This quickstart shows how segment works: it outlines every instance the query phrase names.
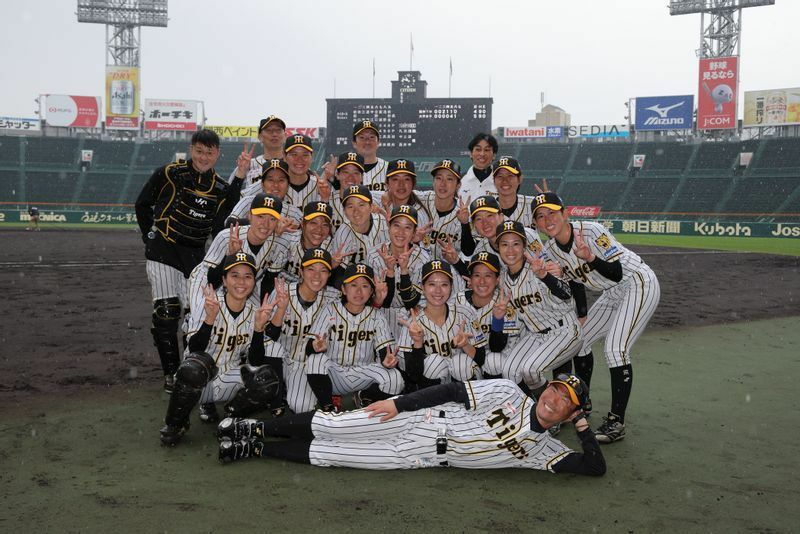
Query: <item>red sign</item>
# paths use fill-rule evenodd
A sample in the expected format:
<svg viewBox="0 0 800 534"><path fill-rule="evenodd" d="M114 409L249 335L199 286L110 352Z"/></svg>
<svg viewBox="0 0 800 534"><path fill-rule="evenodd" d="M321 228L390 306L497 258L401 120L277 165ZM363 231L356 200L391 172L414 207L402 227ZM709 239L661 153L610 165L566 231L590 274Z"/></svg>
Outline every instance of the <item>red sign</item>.
<svg viewBox="0 0 800 534"><path fill-rule="evenodd" d="M570 217L591 218L595 218L600 214L601 210L601 206L569 206L566 208L566 212Z"/></svg>
<svg viewBox="0 0 800 534"><path fill-rule="evenodd" d="M51 94L46 96L46 121L48 125L60 127L95 128L100 126L100 97L61 95Z"/></svg>
<svg viewBox="0 0 800 534"><path fill-rule="evenodd" d="M699 60L699 81L697 119L697 128L701 130L724 129L735 129L737 125L738 62L738 56L731 56L727 57L705 58Z"/></svg>
<svg viewBox="0 0 800 534"><path fill-rule="evenodd" d="M312 139L318 139L319 137L318 128L314 127L286 127L286 136L297 135L304 135Z"/></svg>

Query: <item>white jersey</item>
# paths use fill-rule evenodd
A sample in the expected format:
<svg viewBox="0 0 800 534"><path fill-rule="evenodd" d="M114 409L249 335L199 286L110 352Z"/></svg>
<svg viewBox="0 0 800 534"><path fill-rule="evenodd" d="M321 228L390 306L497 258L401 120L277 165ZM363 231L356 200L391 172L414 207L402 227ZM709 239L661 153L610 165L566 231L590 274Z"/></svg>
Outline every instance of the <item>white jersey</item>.
<svg viewBox="0 0 800 534"><path fill-rule="evenodd" d="M563 300L553 295L550 290L534 273L529 264L525 262L519 274L515 277L510 276L507 270L501 275L501 284L507 289L511 298L509 304L516 311L520 325L526 327L530 332L534 333L563 326L567 322L572 323L577 321L573 299Z"/></svg>
<svg viewBox="0 0 800 534"><path fill-rule="evenodd" d="M288 236L288 245L287 260L283 270L286 279L291 282L300 282L301 274L302 259L306 249L302 246L302 236L300 232L294 232ZM331 237L327 237L320 245L320 248L330 250Z"/></svg>
<svg viewBox="0 0 800 534"><path fill-rule="evenodd" d="M324 291L320 292L313 303L306 308L301 304L298 292L299 283L290 283L287 288L289 303L284 316L280 335L277 342L282 348L285 357L296 362L306 362L306 348L312 326L325 309L328 302L324 295ZM276 299L276 290L269 297L270 303Z"/></svg>
<svg viewBox="0 0 800 534"><path fill-rule="evenodd" d="M546 260L550 258L544 249L544 246L539 235L538 231L531 228L525 227L526 241L526 248L534 258L540 258ZM492 246L488 238L482 237L476 241L476 246L473 255L483 252L493 253L499 257L499 251ZM468 263L471 258L462 255Z"/></svg>
<svg viewBox="0 0 800 534"><path fill-rule="evenodd" d="M311 334L326 335L328 339L328 346L327 353L330 360L341 366L365 366L379 361L379 351L391 345L395 341L384 316L380 311L368 305L358 314L351 314L341 302L336 301L328 304L326 310L319 315L311 330Z"/></svg>
<svg viewBox="0 0 800 534"><path fill-rule="evenodd" d="M429 249L432 259L440 260L444 260L441 251L442 247L439 240L445 240L449 238L457 252L461 252L461 224L457 216L458 209L456 204L451 212L440 216L435 206L435 193L432 191L424 191L416 193L422 204L426 207L431 215L431 220L432 228L423 241L422 245Z"/></svg>
<svg viewBox="0 0 800 534"><path fill-rule="evenodd" d="M422 266L426 263L431 260L430 255L427 250L415 245L409 259L409 275L412 283L416 288L417 292L422 296L422 285L421 276ZM365 263L374 269L375 274L379 276L386 267L385 263L379 252L380 244L368 252ZM392 308L405 308L400 295L400 282L401 276L399 267L395 266L395 286L393 299L391 305Z"/></svg>
<svg viewBox="0 0 800 534"><path fill-rule="evenodd" d="M331 222L332 228L332 235L335 235L336 231L344 224L349 222L346 216L340 194L334 191L332 192L330 200L328 202L332 209L332 218Z"/></svg>
<svg viewBox="0 0 800 534"><path fill-rule="evenodd" d="M249 192L243 192L241 199L234 207L231 212L230 216L240 218L249 218L251 205L253 198L258 194L263 192L260 181L253 186L256 186L250 188ZM289 218L299 222L302 218L302 213L301 209L288 202L282 202L281 218Z"/></svg>
<svg viewBox="0 0 800 534"><path fill-rule="evenodd" d="M263 166L267 161L263 154L262 154L255 157L250 160L250 167L243 182L241 190L241 196L243 197L250 188L255 185L261 183L261 175ZM234 168L229 178L228 184L232 182L235 178L237 167Z"/></svg>
<svg viewBox="0 0 800 534"><path fill-rule="evenodd" d="M317 189L317 177L309 172L308 174L308 180L302 189L298 191L291 183L290 181L286 196L285 201L295 206L301 211L307 203L320 201L320 198Z"/></svg>
<svg viewBox="0 0 800 534"><path fill-rule="evenodd" d="M497 192L493 176L490 174L482 183L477 177L474 172L474 166L471 166L464 174L461 180L461 185L459 191L459 196L462 201L466 203L467 201L471 202L481 196L493 196L497 197Z"/></svg>
<svg viewBox="0 0 800 534"><path fill-rule="evenodd" d="M549 239L545 245L545 249L549 257L563 267L565 278L584 284L589 289L593 291L602 291L620 284L637 272L649 269L640 257L619 243L603 225L595 222L585 221L578 221L571 223L573 230L578 230L582 236L585 243L597 257L607 262L619 261L622 267L622 279L619 283L609 279L598 273L589 265L575 255L575 246L574 241L570 252L564 252L558 245L555 239Z"/></svg>
<svg viewBox="0 0 800 534"><path fill-rule="evenodd" d="M490 334L493 315L493 308L499 294L497 290L490 302L478 309L472 301L472 290L465 290L458 293L456 297L456 303L466 307L472 307L475 311L475 316L473 320L473 329L481 331L487 341ZM510 348L520 336L520 328L517 322L516 311L510 306L504 318L503 334L507 334L508 338L506 348Z"/></svg>
<svg viewBox="0 0 800 534"><path fill-rule="evenodd" d="M417 210L417 228L423 227L431 222L431 218L426 211L426 208L422 202L413 202L415 203L409 204ZM384 191L372 191L373 202L379 206L383 207L383 204L382 200L384 195L389 194ZM414 190L413 193L419 199L421 199L421 195L425 195L426 192L422 192ZM398 205L391 204L387 210L387 214L391 214L392 209Z"/></svg>
<svg viewBox="0 0 800 534"><path fill-rule="evenodd" d="M375 214L371 214L372 223L367 234L363 234L354 230L348 222L339 227L332 240L329 250L333 253L337 251L344 245L343 251L352 253L343 258L341 266L346 267L352 263L363 262L366 260L368 251L376 246L380 243L384 243L388 241L388 224L385 218L381 215Z"/></svg>
<svg viewBox="0 0 800 534"><path fill-rule="evenodd" d="M526 228L535 228L535 221L532 208L532 197L524 195L518 194L516 203L510 213L506 213L506 210L501 210L506 220L517 221L521 222Z"/></svg>
<svg viewBox="0 0 800 534"><path fill-rule="evenodd" d="M476 349L486 345L487 339L480 330L473 327L476 315L473 307L455 303L448 305L447 317L441 326L436 324L426 315L424 310L418 314L418 320L423 329L424 337L424 348L426 354L437 354L443 357L450 357L456 352L462 352L452 346L452 339L464 323L464 333L472 334L471 343ZM413 351L413 344L408 329L404 328L398 341L399 351L408 352Z"/></svg>
<svg viewBox="0 0 800 534"><path fill-rule="evenodd" d="M381 158L377 158L377 161L374 167L370 170L363 173L362 184L368 187L372 191L385 191L386 187L385 187L387 167L387 162Z"/></svg>

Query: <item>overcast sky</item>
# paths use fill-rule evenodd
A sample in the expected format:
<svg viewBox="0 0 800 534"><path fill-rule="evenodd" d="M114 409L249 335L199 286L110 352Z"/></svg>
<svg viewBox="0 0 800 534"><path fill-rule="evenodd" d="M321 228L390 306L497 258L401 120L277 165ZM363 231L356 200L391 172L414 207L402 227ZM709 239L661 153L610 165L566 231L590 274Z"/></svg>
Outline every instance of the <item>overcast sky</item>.
<svg viewBox="0 0 800 534"><path fill-rule="evenodd" d="M388 97L397 71L409 69L409 35L413 32L414 66L428 82L428 97L447 97L450 57L453 63L452 92L453 97L494 97L493 126L524 126L540 107L540 92L545 91L545 101L570 111L573 125L623 123L625 100L638 96L696 94L700 15L669 16L666 0L567 0L473 1L409 0L402 2L343 0L274 1L268 0L169 0L169 27L142 29L141 85L143 98L204 100L209 124L250 125L269 113L284 117L289 126L325 126L327 97L340 98L372 97L372 61L376 63L376 97ZM76 20L76 0L6 0L2 1L0 116L33 117L38 93L102 96L104 91L105 27L97 24L79 24ZM740 91L800 86L799 0L776 0L776 5L743 10Z"/></svg>

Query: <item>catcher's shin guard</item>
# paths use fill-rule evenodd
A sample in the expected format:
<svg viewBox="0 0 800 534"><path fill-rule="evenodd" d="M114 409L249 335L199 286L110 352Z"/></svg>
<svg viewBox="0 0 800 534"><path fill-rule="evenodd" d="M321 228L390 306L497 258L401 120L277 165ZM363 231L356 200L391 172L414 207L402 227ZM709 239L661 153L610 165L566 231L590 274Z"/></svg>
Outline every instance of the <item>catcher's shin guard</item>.
<svg viewBox="0 0 800 534"><path fill-rule="evenodd" d="M226 415L241 417L261 409L271 408L271 403L282 396L281 380L269 364L256 367L246 364L240 367L244 387L238 390L235 395L224 407Z"/></svg>
<svg viewBox="0 0 800 534"><path fill-rule="evenodd" d="M164 374L172 375L177 371L180 361L180 350L178 340L179 321L181 310L180 302L177 297L161 299L154 302L154 311L152 315L152 326L151 331L155 346L158 352Z"/></svg>
<svg viewBox="0 0 800 534"><path fill-rule="evenodd" d="M205 386L217 374L217 368L212 357L206 353L200 352L190 354L178 367L174 389L171 395L165 418L165 426L161 431L161 441L165 444L174 445L189 427L189 414L199 399Z"/></svg>

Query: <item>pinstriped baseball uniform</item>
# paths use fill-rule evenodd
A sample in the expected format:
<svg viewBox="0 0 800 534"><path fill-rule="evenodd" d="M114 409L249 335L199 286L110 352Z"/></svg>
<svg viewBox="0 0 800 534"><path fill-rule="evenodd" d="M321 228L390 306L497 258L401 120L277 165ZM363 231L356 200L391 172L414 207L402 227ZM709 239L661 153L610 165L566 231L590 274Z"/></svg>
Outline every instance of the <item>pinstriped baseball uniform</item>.
<svg viewBox="0 0 800 534"><path fill-rule="evenodd" d="M248 218L250 213L251 203L256 194L263 193L260 180L248 189L248 191L243 191L241 200L235 205L231 212L230 216L240 218ZM302 218L302 210L291 203L282 201L281 217L290 218L299 222Z"/></svg>
<svg viewBox="0 0 800 534"><path fill-rule="evenodd" d="M354 253L344 257L341 264L344 268L351 263L364 262L367 257L368 251L376 246L380 243L384 243L388 241L388 224L386 220L382 215L371 214L372 223L369 231L366 235L356 231L347 223L343 224L336 232L332 240L329 250L336 252L343 245L345 245L344 250L354 250Z"/></svg>
<svg viewBox="0 0 800 534"><path fill-rule="evenodd" d="M535 226L535 222L532 209L532 197L524 195L518 194L515 209L510 214L506 214L502 209L501 211L504 215L506 220L519 221L527 228L529 227L534 228Z"/></svg>
<svg viewBox="0 0 800 534"><path fill-rule="evenodd" d="M243 310L234 316L228 308L225 301L225 292L221 287L216 293L220 308L214 323L210 340L204 351L213 357L218 368L218 375L206 385L200 398L200 403L217 402L224 402L230 400L242 384L240 369L241 362L246 359L253 333L256 307L251 301L246 301ZM188 340L201 328L205 317L205 311L201 308L200 313L196 314L192 320L188 330ZM185 353L188 354L188 342Z"/></svg>
<svg viewBox="0 0 800 534"><path fill-rule="evenodd" d="M546 253L538 232L531 228L526 227L525 229L527 249L534 258L549 259ZM481 252L487 252L495 254L499 256L499 252L493 248L489 242L488 238L483 237L477 240L475 250L473 254L477 254ZM470 259L465 257L466 261Z"/></svg>
<svg viewBox="0 0 800 534"><path fill-rule="evenodd" d="M441 253L441 246L438 240L443 239L450 238L454 247L458 253L461 251L461 224L457 217L457 203L451 212L443 216L438 215L435 205L435 193L432 191L425 191L416 193L422 204L427 208L431 215L432 228L429 234L427 235L422 244L431 251L432 259L445 260Z"/></svg>
<svg viewBox="0 0 800 534"><path fill-rule="evenodd" d="M300 232L293 232L287 236L288 245L287 260L283 268L283 272L287 280L291 282L299 282L301 277L301 272L302 258L305 252L305 249L302 244L302 236ZM328 237L320 244L320 248L330 250L331 237Z"/></svg>
<svg viewBox="0 0 800 534"><path fill-rule="evenodd" d="M387 165L386 161L378 157L375 166L368 171L365 171L363 175L362 184L368 187L372 191L384 191L385 188Z"/></svg>
<svg viewBox="0 0 800 534"><path fill-rule="evenodd" d="M330 200L328 202L332 209L332 215L331 219L332 229L332 235L335 235L336 231L344 224L348 222L348 218L346 216L340 194L332 192Z"/></svg>
<svg viewBox="0 0 800 534"><path fill-rule="evenodd" d="M589 265L574 254L574 247L567 253L560 249L554 239L549 239L545 246L549 256L563 267L565 278L581 283L589 290L602 293L591 307L584 325L584 340L580 355L584 355L591 351L592 344L605 336L605 354L609 367L617 367L630 364L630 349L643 331L658 305L660 298L660 286L655 274L639 256L623 246L601 224L588 221L571 222L572 227L580 232L585 243L596 256L608 262L619 261L622 268L622 279L619 283L608 279L598 273Z"/></svg>
<svg viewBox="0 0 800 534"><path fill-rule="evenodd" d="M382 312L370 306L355 315L348 311L342 302L335 301L328 304L326 310L320 314L311 329L312 334L325 335L328 339L327 353L310 356L306 372L316 374L328 374L331 378L334 394L347 394L362 390L377 382L381 391L390 395L395 395L401 392L404 385L399 369L386 369L380 362L379 351L394 344L394 337ZM312 358L317 359L317 365L311 363Z"/></svg>
<svg viewBox="0 0 800 534"><path fill-rule="evenodd" d="M268 338L265 342L265 353L267 357L282 357L284 361L284 375L287 391L287 401L291 410L298 413L314 409L317 400L306 379L306 347L312 325L323 314L328 302L325 296L325 291L321 292L310 306L304 307L300 302L297 283L290 283L287 287L289 299L289 304L286 310L280 336L276 343ZM276 291L272 292L269 300L274 301L276 297Z"/></svg>
<svg viewBox="0 0 800 534"><path fill-rule="evenodd" d="M493 307L499 294L497 290L489 303L482 307L476 308L471 299L471 289L457 293L456 302L460 305L472 307L475 311L475 318L472 328L479 329L487 340L490 334L493 315ZM504 320L503 332L508 336L504 352L509 351L518 342L520 334L520 327L517 322L516 313L513 308L509 308ZM493 375L501 375L503 364L506 357L504 353L489 352L487 347L486 359L482 368L484 372Z"/></svg>
<svg viewBox="0 0 800 534"><path fill-rule="evenodd" d="M261 176L263 165L269 161L269 160L265 158L263 154L253 157L250 161L250 167L246 174L245 178L243 181L241 192L241 196L243 197L251 186L261 183ZM234 168L229 177L228 183L232 183L232 181L235 177L237 167Z"/></svg>
<svg viewBox="0 0 800 534"><path fill-rule="evenodd" d="M256 288L251 296L251 301L258 303L258 285L266 270L275 273L279 272L287 260L288 248L289 243L286 237L271 235L256 252L246 238L250 226L242 226L239 230L239 235L242 242L242 251L254 256L257 268L256 281ZM208 285L208 271L222 263L227 253L231 230L229 228L221 231L213 240L202 262L193 269L189 279L189 297L190 313L203 308L204 295L202 290Z"/></svg>
<svg viewBox="0 0 800 534"><path fill-rule="evenodd" d="M473 359L465 354L462 350L452 346L452 340L463 323L465 333L471 334L470 343L476 348L485 347L487 340L480 330L473 327L476 315L473 307L455 304L448 304L448 312L444 323L440 326L436 324L426 315L424 310L418 314L418 320L423 330L424 338L424 347L426 355L424 362L424 377L431 379L440 379L444 383L450 382L451 378L460 381L470 380L474 376L480 378L480 369ZM400 354L413 351L413 344L408 328L402 328L398 343Z"/></svg>
<svg viewBox="0 0 800 534"><path fill-rule="evenodd" d="M515 309L520 326L524 328L520 335L520 339L507 355L503 365L503 376L517 383L524 381L535 388L543 382L542 373L546 370L553 368L576 355L581 346L582 332L576 316L574 302L571 298L565 301L553 295L548 287L536 276L527 261L517 277L510 276L507 270L502 274L502 283L509 293L511 298L509 305Z"/></svg>
<svg viewBox="0 0 800 534"><path fill-rule="evenodd" d="M407 205L409 205L417 210L417 227L423 227L431 222L431 217L429 217L424 208L422 202L414 202ZM374 191L372 194L373 202L379 206L383 206L382 201L383 195L388 194L386 191ZM424 192L414 190L413 193L419 198ZM392 204L388 210L389 214L393 208L398 207L398 205Z"/></svg>
<svg viewBox="0 0 800 534"><path fill-rule="evenodd" d="M319 201L320 199L317 189L317 177L309 172L307 184L299 191L294 188L290 181L289 187L286 196L285 201L296 206L300 211L307 203Z"/></svg>
<svg viewBox="0 0 800 534"><path fill-rule="evenodd" d="M364 410L335 414L317 411L312 420L313 438L309 453L311 464L319 466L340 466L364 469L412 469L443 466L478 469L523 468L553 471L553 466L573 451L546 432L536 432L530 428L535 403L509 380L465 381L469 404L449 402L435 407L400 413L389 421L380 422L378 418L369 418ZM441 430L447 438L446 454L436 454L436 438Z"/></svg>

